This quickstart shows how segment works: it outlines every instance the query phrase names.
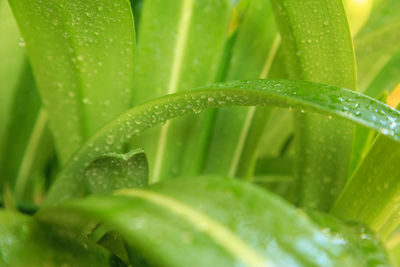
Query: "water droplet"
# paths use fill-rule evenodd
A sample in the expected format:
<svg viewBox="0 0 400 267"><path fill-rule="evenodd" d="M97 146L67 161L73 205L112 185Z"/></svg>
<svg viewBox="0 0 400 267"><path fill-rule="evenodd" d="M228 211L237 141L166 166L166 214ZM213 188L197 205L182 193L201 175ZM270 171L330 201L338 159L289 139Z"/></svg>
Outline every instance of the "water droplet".
<svg viewBox="0 0 400 267"><path fill-rule="evenodd" d="M26 45L24 38L21 37L18 42L18 45L22 47L25 47Z"/></svg>

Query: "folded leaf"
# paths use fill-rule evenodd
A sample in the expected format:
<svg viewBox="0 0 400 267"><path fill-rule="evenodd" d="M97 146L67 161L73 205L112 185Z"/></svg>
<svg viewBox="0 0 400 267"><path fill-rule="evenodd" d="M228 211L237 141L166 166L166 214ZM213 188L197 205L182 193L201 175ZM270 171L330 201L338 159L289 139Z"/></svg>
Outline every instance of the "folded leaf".
<svg viewBox="0 0 400 267"><path fill-rule="evenodd" d="M71 215L89 217L109 225L122 235L129 246L131 252L141 255L145 262L152 266L232 266L236 265L251 266L360 266L389 265L385 250L370 232L362 227L348 226L326 215L314 215L317 219L319 226L303 212L286 203L274 195L252 185L234 180L203 176L179 179L170 179L148 189L132 189L118 191L115 196L92 197L47 208L41 211L36 218L50 224L64 224L58 217Z"/></svg>
<svg viewBox="0 0 400 267"><path fill-rule="evenodd" d="M169 119L191 113L198 113L207 108L238 105L239 106L277 106L327 114L326 116L338 116L373 129L390 137L396 141L400 141L400 112L389 107L378 101L346 89L303 81L271 80L254 80L252 81L235 81L217 84L195 90L170 95L155 99L134 108L122 114L101 130L88 141L64 168L53 185L46 199L46 205L79 196L82 184L81 171L96 157L112 151L111 143L118 148L145 130L162 123Z"/></svg>
<svg viewBox="0 0 400 267"><path fill-rule="evenodd" d="M141 149L137 149L125 154L109 153L98 157L89 164L85 169L83 175L90 193L95 194L106 194L118 189L143 187L147 185L148 171L147 161L145 155Z"/></svg>
<svg viewBox="0 0 400 267"><path fill-rule="evenodd" d="M61 163L65 163L84 141L107 122L130 106L133 71L133 61L135 42L133 19L130 5L127 0L108 1L104 0L92 1L51 1L9 0L10 4L26 43L27 53L33 69L43 103L48 115L57 150Z"/></svg>

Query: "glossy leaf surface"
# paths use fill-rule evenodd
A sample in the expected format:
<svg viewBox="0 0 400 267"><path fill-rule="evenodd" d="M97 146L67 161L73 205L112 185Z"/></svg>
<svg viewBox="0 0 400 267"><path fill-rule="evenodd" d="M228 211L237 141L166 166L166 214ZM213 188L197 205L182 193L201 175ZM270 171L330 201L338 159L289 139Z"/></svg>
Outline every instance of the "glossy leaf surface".
<svg viewBox="0 0 400 267"><path fill-rule="evenodd" d="M87 165L91 161L98 156L112 151L112 147L121 148L124 144L143 131L172 118L190 113L198 113L207 108L237 105L246 106L256 105L261 106L276 106L323 113L327 116L338 116L368 127L386 135L400 142L400 129L398 125L400 121L399 112L378 101L351 91L337 87L302 81L284 81L255 80L251 81L235 81L218 84L204 88L167 96L147 102L124 113L105 127L89 140L86 144L73 158L60 174L50 191L46 201L49 205L79 195L82 180L79 174Z"/></svg>
<svg viewBox="0 0 400 267"><path fill-rule="evenodd" d="M51 128L61 162L65 163L81 144L105 123L130 106L133 71L133 61L135 42L133 19L130 5L127 0L107 1L65 1L61 2L47 1L29 1L11 0L10 3L22 34L25 40L27 51L45 108L48 113Z"/></svg>
<svg viewBox="0 0 400 267"><path fill-rule="evenodd" d="M205 160L204 172L225 175L232 177L236 176L245 177L248 171L251 171L255 158L259 141L269 115L270 111L265 109L258 109L257 111L255 106L250 108L222 108L217 110L209 145L208 153ZM280 39L275 24L271 5L269 0L253 0L249 2L238 27L231 52L231 56L225 80L249 79L264 78L268 76L280 43Z"/></svg>
<svg viewBox="0 0 400 267"><path fill-rule="evenodd" d="M135 72L135 86L133 104L137 105L156 97L194 88L215 82L227 34L231 5L231 0L173 0L167 5L161 0L155 1L146 1L142 8L139 32L138 55L137 64ZM155 129L133 143L145 149L149 162L151 183L167 178L190 173L198 173L201 167L208 138L212 113L207 113L197 117L189 116L166 123L163 127Z"/></svg>
<svg viewBox="0 0 400 267"><path fill-rule="evenodd" d="M106 194L118 189L143 187L147 185L148 173L148 169L146 157L142 150L134 150L126 154L109 153L98 157L89 164L85 169L83 175L87 184L89 192L93 194Z"/></svg>
<svg viewBox="0 0 400 267"><path fill-rule="evenodd" d="M355 64L352 40L343 5L341 0L303 0L299 1L283 0L272 0L278 26L287 55L286 62L289 78L305 80L330 84L351 89L356 89L356 81ZM347 170L350 157L353 129L352 125L345 122L333 120L316 115L303 115L300 110L296 112L294 121L296 138L296 176L298 180L298 201L300 205L319 208L323 210L328 210L344 185L347 174Z"/></svg>
<svg viewBox="0 0 400 267"><path fill-rule="evenodd" d="M318 218L318 224L309 219L305 213L296 209L270 193L247 183L224 179L220 177L193 177L181 179L172 179L146 189L134 189L118 191L115 196L93 197L48 208L42 211L38 216L39 220L58 223L60 214L81 214L100 221L111 226L118 232L124 236L126 241L135 252L140 254L147 263L153 266L213 266L231 266L235 265L254 266L287 266L291 265L314 266L337 266L341 264L355 266L369 266L388 265L388 260L382 246L369 231L358 226L346 226L337 220L325 215L313 215Z"/></svg>
<svg viewBox="0 0 400 267"><path fill-rule="evenodd" d="M398 178L400 174L399 168L400 160L400 147L399 143L389 139L385 136L378 136L360 165L357 169L339 198L336 202L331 213L341 218L348 220L357 220L361 221L380 233L384 237L388 236L400 222L398 214L400 207L399 195L400 191L400 182ZM363 190L359 190L362 186Z"/></svg>

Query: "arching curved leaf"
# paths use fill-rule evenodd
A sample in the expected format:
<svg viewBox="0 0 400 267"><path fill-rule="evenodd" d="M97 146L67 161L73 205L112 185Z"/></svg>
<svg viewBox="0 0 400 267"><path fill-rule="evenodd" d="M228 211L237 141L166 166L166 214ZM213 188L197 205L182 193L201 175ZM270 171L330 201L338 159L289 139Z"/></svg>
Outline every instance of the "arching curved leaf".
<svg viewBox="0 0 400 267"><path fill-rule="evenodd" d="M47 205L75 197L80 195L81 178L80 174L90 161L96 157L105 153L111 152L113 147L122 148L122 145L147 129L172 118L190 113L198 113L207 108L237 105L246 106L268 106L272 105L314 112L324 113L329 118L339 116L378 131L400 142L400 112L391 108L376 100L348 90L336 87L303 81L274 80L254 80L252 81L235 81L217 84L196 90L179 93L158 98L136 107L122 114L93 136L72 159L60 174L51 189L46 200Z"/></svg>

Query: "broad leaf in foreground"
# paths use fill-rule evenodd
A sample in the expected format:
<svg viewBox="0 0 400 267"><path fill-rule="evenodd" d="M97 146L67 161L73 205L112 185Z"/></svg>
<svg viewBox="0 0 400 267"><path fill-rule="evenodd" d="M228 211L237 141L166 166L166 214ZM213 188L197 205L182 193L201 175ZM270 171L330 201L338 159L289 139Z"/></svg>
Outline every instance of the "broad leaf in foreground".
<svg viewBox="0 0 400 267"><path fill-rule="evenodd" d="M95 157L112 151L112 147L122 149L123 144L131 140L133 136L139 134L155 125L163 123L169 119L191 113L198 113L207 108L238 105L239 106L274 106L298 109L307 112L317 112L325 114L329 118L333 116L338 116L365 126L384 134L395 140L400 142L400 112L376 100L351 91L333 86L325 85L303 81L274 80L255 80L251 81L235 81L217 84L198 89L166 96L152 100L123 113L101 130L89 140L64 168L50 190L45 203L51 204L77 196L77 192L81 192L82 177L80 174Z"/></svg>
<svg viewBox="0 0 400 267"><path fill-rule="evenodd" d="M378 240L366 229L358 225L347 226L337 220L326 215L312 215L317 218L318 225L303 212L293 207L274 195L248 183L216 177L198 177L172 179L162 182L147 189L130 189L118 191L115 196L92 197L58 205L43 210L36 216L39 220L62 227L70 227L60 220L60 216L74 216L94 219L112 227L117 232L121 234L135 256L139 254L145 262L153 266L264 266L339 266L384 266L389 265L385 250Z"/></svg>

